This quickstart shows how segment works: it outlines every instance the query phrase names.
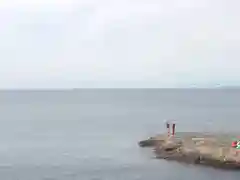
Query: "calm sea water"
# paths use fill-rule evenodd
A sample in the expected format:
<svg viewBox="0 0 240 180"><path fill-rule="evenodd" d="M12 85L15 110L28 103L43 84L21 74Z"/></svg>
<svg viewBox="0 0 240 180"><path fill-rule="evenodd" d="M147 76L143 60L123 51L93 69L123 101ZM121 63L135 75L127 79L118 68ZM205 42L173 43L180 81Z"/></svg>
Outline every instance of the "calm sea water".
<svg viewBox="0 0 240 180"><path fill-rule="evenodd" d="M182 164L154 159L151 150L138 148L137 142L154 134L164 132L164 119L172 119L177 121L177 131L238 131L240 126L240 90L168 90L148 90L144 89L134 90L84 90L71 91L0 91L0 179L7 180L40 180L47 179L68 180L83 179L106 180L110 179L119 180L147 180L184 180L188 179L203 180L227 180L239 180L240 172L223 171L214 169Z"/></svg>

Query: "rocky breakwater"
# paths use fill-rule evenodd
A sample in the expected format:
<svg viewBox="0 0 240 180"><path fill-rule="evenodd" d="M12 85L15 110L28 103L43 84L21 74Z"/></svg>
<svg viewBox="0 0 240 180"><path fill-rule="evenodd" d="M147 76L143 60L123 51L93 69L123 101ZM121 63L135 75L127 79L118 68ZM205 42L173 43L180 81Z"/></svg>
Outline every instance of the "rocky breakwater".
<svg viewBox="0 0 240 180"><path fill-rule="evenodd" d="M215 134L193 133L180 133L173 137L169 137L165 135L158 135L145 140L139 142L139 146L144 147L152 147L157 158L159 159L172 160L186 163L202 165L216 167L214 168L231 169L240 170L240 150L234 149L236 148L231 147L231 142L234 135L220 134Z"/></svg>

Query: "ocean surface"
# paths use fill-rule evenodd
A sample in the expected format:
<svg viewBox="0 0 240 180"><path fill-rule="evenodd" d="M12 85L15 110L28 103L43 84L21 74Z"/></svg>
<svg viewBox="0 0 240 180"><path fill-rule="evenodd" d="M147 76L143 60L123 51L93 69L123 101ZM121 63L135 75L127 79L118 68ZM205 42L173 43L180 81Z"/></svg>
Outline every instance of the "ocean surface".
<svg viewBox="0 0 240 180"><path fill-rule="evenodd" d="M176 131L214 131L223 132L240 131L240 90L222 89L144 89L85 89L70 91L0 91L0 179L5 180L130 180L184 180L188 179L201 180L239 180L240 172L225 171L209 168L164 161L155 159L151 150L138 148L137 141L165 131L164 120L173 120L177 122Z"/></svg>

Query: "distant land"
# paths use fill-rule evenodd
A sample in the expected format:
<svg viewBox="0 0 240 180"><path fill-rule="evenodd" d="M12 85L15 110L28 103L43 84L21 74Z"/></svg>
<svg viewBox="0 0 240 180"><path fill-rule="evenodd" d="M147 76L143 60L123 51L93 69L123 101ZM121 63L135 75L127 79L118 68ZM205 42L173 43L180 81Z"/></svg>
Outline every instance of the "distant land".
<svg viewBox="0 0 240 180"><path fill-rule="evenodd" d="M222 86L220 87L217 88L226 89L240 89L240 86Z"/></svg>

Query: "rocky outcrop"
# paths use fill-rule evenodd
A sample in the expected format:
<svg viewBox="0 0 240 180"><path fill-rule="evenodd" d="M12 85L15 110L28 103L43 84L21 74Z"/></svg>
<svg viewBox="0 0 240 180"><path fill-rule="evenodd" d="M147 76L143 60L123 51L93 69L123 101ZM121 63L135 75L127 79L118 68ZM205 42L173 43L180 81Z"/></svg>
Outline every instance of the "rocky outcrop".
<svg viewBox="0 0 240 180"><path fill-rule="evenodd" d="M162 136L153 137L148 139L144 141L140 141L139 144L142 147L153 147L156 158L160 159L171 160L192 164L195 164L216 167L214 168L231 169L236 169L240 170L240 150L239 152L235 149L231 147L231 142L225 142L225 144L217 137L212 136L195 138L189 136L174 138L168 138L162 135Z"/></svg>

